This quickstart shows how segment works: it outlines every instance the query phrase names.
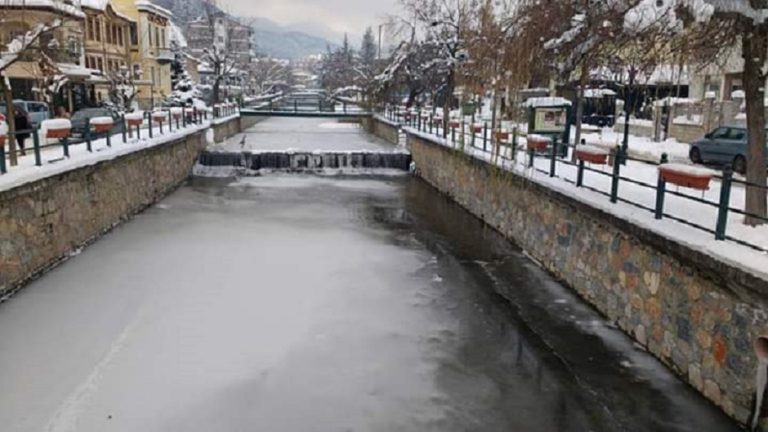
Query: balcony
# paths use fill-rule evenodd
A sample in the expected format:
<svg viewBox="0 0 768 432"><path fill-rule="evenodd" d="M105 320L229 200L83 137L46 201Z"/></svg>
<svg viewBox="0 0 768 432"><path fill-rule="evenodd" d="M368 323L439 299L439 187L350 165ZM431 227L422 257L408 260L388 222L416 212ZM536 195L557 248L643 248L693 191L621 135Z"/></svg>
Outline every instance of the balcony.
<svg viewBox="0 0 768 432"><path fill-rule="evenodd" d="M175 60L175 55L170 49L166 48L156 48L156 54L155 58L158 63L162 65L169 64Z"/></svg>

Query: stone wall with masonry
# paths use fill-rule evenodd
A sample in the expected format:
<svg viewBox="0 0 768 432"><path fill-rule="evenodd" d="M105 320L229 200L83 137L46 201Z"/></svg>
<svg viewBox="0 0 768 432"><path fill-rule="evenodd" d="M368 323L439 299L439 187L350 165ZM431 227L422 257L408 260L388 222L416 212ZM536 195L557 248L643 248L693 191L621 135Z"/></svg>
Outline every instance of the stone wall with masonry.
<svg viewBox="0 0 768 432"><path fill-rule="evenodd" d="M651 232L523 178L434 143L409 135L408 146L421 177L523 248L549 271L573 289L697 390L742 424L747 423L754 401L757 359L753 351L753 340L768 333L768 282ZM762 421L763 431L768 430L768 422Z"/></svg>

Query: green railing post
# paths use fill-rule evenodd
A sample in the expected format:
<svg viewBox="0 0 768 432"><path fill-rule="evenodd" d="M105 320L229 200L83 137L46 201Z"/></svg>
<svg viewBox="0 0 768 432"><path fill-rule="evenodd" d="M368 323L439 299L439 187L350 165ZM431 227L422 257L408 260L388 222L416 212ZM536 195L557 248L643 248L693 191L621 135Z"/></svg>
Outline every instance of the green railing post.
<svg viewBox="0 0 768 432"><path fill-rule="evenodd" d="M84 129L84 134L86 143L86 147L89 152L92 152L92 144L90 126L91 128L90 122L90 118L86 118L85 120Z"/></svg>
<svg viewBox="0 0 768 432"><path fill-rule="evenodd" d="M122 135L122 139L124 144L127 143L127 126L125 116L126 115L122 114L120 119L122 126L122 132L121 130Z"/></svg>
<svg viewBox="0 0 768 432"><path fill-rule="evenodd" d="M111 147L111 128L110 130L106 132L105 139L106 137L106 143L107 147Z"/></svg>
<svg viewBox="0 0 768 432"><path fill-rule="evenodd" d="M173 120L170 110L168 112L168 119L169 123L168 128L169 133L172 132L172 128ZM178 123L177 125L177 130L178 128Z"/></svg>
<svg viewBox="0 0 768 432"><path fill-rule="evenodd" d="M558 142L557 137L553 137L552 142L552 146L550 158L550 168L549 177L555 177L556 173L556 159L558 147Z"/></svg>
<svg viewBox="0 0 768 432"><path fill-rule="evenodd" d="M298 111L298 105L297 100L294 100L294 113L297 113Z"/></svg>
<svg viewBox="0 0 768 432"><path fill-rule="evenodd" d="M665 203L666 189L666 182L662 176L659 172L656 194L655 219L659 220L663 219L663 212ZM668 155L664 152L661 157L660 164L662 165L668 163Z"/></svg>
<svg viewBox="0 0 768 432"><path fill-rule="evenodd" d="M40 145L39 129L34 130L32 135L33 139L33 145L35 160L35 166L42 166L41 150Z"/></svg>
<svg viewBox="0 0 768 432"><path fill-rule="evenodd" d="M577 174L576 185L577 187L581 187L583 186L583 182L585 167L585 162L582 158L578 160Z"/></svg>
<svg viewBox="0 0 768 432"><path fill-rule="evenodd" d="M68 137L66 137L62 139L63 152L64 156L68 158L70 157L69 146Z"/></svg>
<svg viewBox="0 0 768 432"><path fill-rule="evenodd" d="M448 126L451 128L451 140L454 144L456 143L455 136L455 129L456 128Z"/></svg>
<svg viewBox="0 0 768 432"><path fill-rule="evenodd" d="M488 123L486 122L484 122L483 131L483 149L486 153L487 151L487 147Z"/></svg>
<svg viewBox="0 0 768 432"><path fill-rule="evenodd" d="M0 147L0 174L7 174L6 158L5 143L3 143Z"/></svg>
<svg viewBox="0 0 768 432"><path fill-rule="evenodd" d="M614 161L612 174L612 178L610 200L613 204L618 202L618 194L620 175L620 168L622 161L622 154L621 147L617 146L614 150Z"/></svg>
<svg viewBox="0 0 768 432"><path fill-rule="evenodd" d="M512 143L511 141L512 149L512 160L516 162L517 156L516 158L517 153L518 141L518 128L514 126L512 133Z"/></svg>
<svg viewBox="0 0 768 432"><path fill-rule="evenodd" d="M733 169L731 165L727 165L724 170L723 173L721 185L721 192L718 212L718 216L716 230L716 240L723 241L726 239L726 233L731 194L733 173Z"/></svg>
<svg viewBox="0 0 768 432"><path fill-rule="evenodd" d="M149 138L152 139L153 137L153 124L152 117L151 113L145 113L146 117L147 115L148 125L148 130Z"/></svg>
<svg viewBox="0 0 768 432"><path fill-rule="evenodd" d="M528 168L533 168L534 166L535 150L531 149L529 149L528 152L529 159L528 160Z"/></svg>

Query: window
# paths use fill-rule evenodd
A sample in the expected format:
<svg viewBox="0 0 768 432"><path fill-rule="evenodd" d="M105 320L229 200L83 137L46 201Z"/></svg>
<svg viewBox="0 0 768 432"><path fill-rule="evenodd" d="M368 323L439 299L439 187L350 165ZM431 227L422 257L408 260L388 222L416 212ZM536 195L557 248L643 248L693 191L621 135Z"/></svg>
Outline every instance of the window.
<svg viewBox="0 0 768 432"><path fill-rule="evenodd" d="M732 140L740 141L744 140L746 135L746 131L743 129L737 129L735 128L730 130L730 134L729 139Z"/></svg>
<svg viewBox="0 0 768 432"><path fill-rule="evenodd" d="M99 42L101 42L102 38L101 39L102 27L102 23L100 19L96 18L95 18L94 22L95 32L95 40Z"/></svg>
<svg viewBox="0 0 768 432"><path fill-rule="evenodd" d="M105 40L107 44L111 44L112 42L112 35L111 31L112 25L108 23L105 23Z"/></svg>
<svg viewBox="0 0 768 432"><path fill-rule="evenodd" d="M131 44L134 46L138 45L138 33L137 28L135 23L131 23L130 26L130 32Z"/></svg>
<svg viewBox="0 0 768 432"><path fill-rule="evenodd" d="M166 43L166 31L164 28L161 32L162 38L162 42L160 46L161 48L165 48L167 46Z"/></svg>
<svg viewBox="0 0 768 432"><path fill-rule="evenodd" d="M103 72L104 70L104 65L102 57L97 59L98 64L97 69L98 69Z"/></svg>
<svg viewBox="0 0 768 432"><path fill-rule="evenodd" d="M159 27L155 27L155 42L156 42L155 46L158 47L160 46L160 32Z"/></svg>
<svg viewBox="0 0 768 432"><path fill-rule="evenodd" d="M713 132L711 136L712 139L724 139L728 136L729 132L729 128L719 128Z"/></svg>
<svg viewBox="0 0 768 432"><path fill-rule="evenodd" d="M118 26L118 42L119 46L123 46L125 45L124 36L124 29L121 25L119 28Z"/></svg>

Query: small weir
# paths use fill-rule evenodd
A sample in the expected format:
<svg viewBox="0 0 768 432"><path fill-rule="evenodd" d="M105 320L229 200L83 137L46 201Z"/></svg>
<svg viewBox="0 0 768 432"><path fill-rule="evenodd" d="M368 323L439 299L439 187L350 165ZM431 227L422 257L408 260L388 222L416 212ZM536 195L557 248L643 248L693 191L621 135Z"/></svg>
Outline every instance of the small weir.
<svg viewBox="0 0 768 432"><path fill-rule="evenodd" d="M247 171L276 170L291 172L320 171L325 169L338 170L393 170L408 171L411 163L411 155L404 151L379 152L369 151L334 151L312 152L290 151L238 152L205 151L199 156L198 165L205 167L230 167Z"/></svg>

